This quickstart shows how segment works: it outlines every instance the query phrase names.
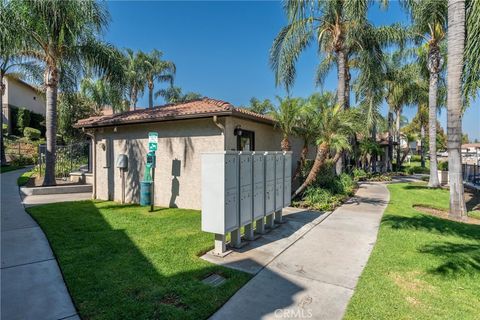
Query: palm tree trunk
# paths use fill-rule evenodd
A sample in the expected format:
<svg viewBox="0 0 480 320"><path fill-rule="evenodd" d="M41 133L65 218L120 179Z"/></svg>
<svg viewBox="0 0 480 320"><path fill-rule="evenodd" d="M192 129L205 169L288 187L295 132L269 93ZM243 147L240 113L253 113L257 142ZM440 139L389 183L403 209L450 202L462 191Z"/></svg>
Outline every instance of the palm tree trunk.
<svg viewBox="0 0 480 320"><path fill-rule="evenodd" d="M337 75L338 79L337 88L337 102L343 109L346 108L345 102L346 86L346 76L347 58L345 53L342 49L337 52ZM336 164L336 170L337 176L343 172L344 162L343 155Z"/></svg>
<svg viewBox="0 0 480 320"><path fill-rule="evenodd" d="M56 147L56 121L57 113L56 109L57 105L58 81L58 71L56 67L47 67L45 79L46 91L46 144L45 167L45 174L43 184L43 186L50 186L56 184L55 177Z"/></svg>
<svg viewBox="0 0 480 320"><path fill-rule="evenodd" d="M402 108L397 106L396 111L396 140L397 144L396 149L396 170L399 171L401 166L401 136L400 132L401 122L401 118Z"/></svg>
<svg viewBox="0 0 480 320"><path fill-rule="evenodd" d="M435 188L439 187L440 185L438 177L437 164L436 136L437 114L437 102L438 80L438 73L430 73L429 94L429 143L430 165L430 176L428 186Z"/></svg>
<svg viewBox="0 0 480 320"><path fill-rule="evenodd" d="M465 36L465 0L448 0L448 70L448 78L447 87L448 91L447 104L447 124L448 146L449 178L450 182L450 205L449 216L461 220L466 218L466 209L464 197L464 189L462 175L462 162L460 149L462 136L462 108L461 81L463 65L464 42Z"/></svg>
<svg viewBox="0 0 480 320"><path fill-rule="evenodd" d="M421 167L424 168L425 168L425 128L422 124L421 129L420 135L421 139L421 150L420 148L421 156Z"/></svg>
<svg viewBox="0 0 480 320"><path fill-rule="evenodd" d="M377 168L377 154L372 154L371 157L371 162L372 172L376 172ZM372 129L372 138L374 142L376 142L377 130L377 129L375 124Z"/></svg>
<svg viewBox="0 0 480 320"><path fill-rule="evenodd" d="M393 156L393 135L394 137L393 128L393 114L390 110L388 113L388 149L387 151L388 155L387 166L386 170L388 171L392 171L393 170L392 166Z"/></svg>
<svg viewBox="0 0 480 320"><path fill-rule="evenodd" d="M0 164L3 165L6 163L6 159L5 152L3 134L3 95L5 91L5 85L3 81L3 74L0 74L0 105L1 109L0 118L0 126L1 130L0 139Z"/></svg>
<svg viewBox="0 0 480 320"><path fill-rule="evenodd" d="M153 108L153 92L154 86L153 82L149 82L148 86L149 92L149 108Z"/></svg>
<svg viewBox="0 0 480 320"><path fill-rule="evenodd" d="M284 151L291 151L291 146L290 142L288 138L288 136L284 136L281 142L281 150Z"/></svg>
<svg viewBox="0 0 480 320"><path fill-rule="evenodd" d="M350 69L348 65L348 58L346 58L345 75L345 109L349 109L350 107L350 82L351 78Z"/></svg>
<svg viewBox="0 0 480 320"><path fill-rule="evenodd" d="M296 171L294 175L294 180L298 178L300 175L305 165L309 149L308 146L308 141L304 141L304 144L301 151L300 156L299 163L297 167Z"/></svg>
<svg viewBox="0 0 480 320"><path fill-rule="evenodd" d="M302 184L295 192L292 196L294 198L301 194L306 188L314 182L321 168L324 164L327 157L329 151L329 147L327 143L323 143L317 148L317 152L315 160L311 170L310 171L306 179Z"/></svg>
<svg viewBox="0 0 480 320"><path fill-rule="evenodd" d="M130 100L130 106L131 110L136 110L137 95L137 91L134 89L132 89Z"/></svg>

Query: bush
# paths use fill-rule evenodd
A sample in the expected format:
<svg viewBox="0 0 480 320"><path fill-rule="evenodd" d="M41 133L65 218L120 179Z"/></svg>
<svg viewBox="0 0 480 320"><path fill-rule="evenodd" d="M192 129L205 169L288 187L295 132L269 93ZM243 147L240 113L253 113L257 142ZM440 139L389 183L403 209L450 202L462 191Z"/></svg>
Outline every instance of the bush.
<svg viewBox="0 0 480 320"><path fill-rule="evenodd" d="M17 119L17 129L20 131L18 132L23 132L25 128L29 127L30 123L30 111L25 108L20 108L19 110L18 108Z"/></svg>
<svg viewBox="0 0 480 320"><path fill-rule="evenodd" d="M329 210L333 210L337 206L344 200L345 196L343 195L335 195L328 190L321 188L311 186L306 189L302 203L302 205L313 209L322 211Z"/></svg>
<svg viewBox="0 0 480 320"><path fill-rule="evenodd" d="M29 157L22 155L10 155L11 159L10 164L16 166L20 166L31 165L35 163L35 159L33 157Z"/></svg>
<svg viewBox="0 0 480 320"><path fill-rule="evenodd" d="M412 155L411 157L411 161L418 162L422 161L421 160L421 156L419 155Z"/></svg>
<svg viewBox="0 0 480 320"><path fill-rule="evenodd" d="M34 128L28 127L26 127L23 132L24 136L29 140L32 141L39 140L41 135L41 134L40 130Z"/></svg>
<svg viewBox="0 0 480 320"><path fill-rule="evenodd" d="M3 135L7 135L8 133L8 125L4 123L2 126L2 133Z"/></svg>
<svg viewBox="0 0 480 320"><path fill-rule="evenodd" d="M438 170L444 171L448 171L448 161L440 161L438 164Z"/></svg>
<svg viewBox="0 0 480 320"><path fill-rule="evenodd" d="M357 181L363 181L367 179L368 177L368 175L366 171L362 169L356 168L354 168L353 171L354 180Z"/></svg>
<svg viewBox="0 0 480 320"><path fill-rule="evenodd" d="M405 170L406 173L410 175L413 174L427 174L430 172L429 169L429 168L418 166L413 166L411 167L407 167Z"/></svg>

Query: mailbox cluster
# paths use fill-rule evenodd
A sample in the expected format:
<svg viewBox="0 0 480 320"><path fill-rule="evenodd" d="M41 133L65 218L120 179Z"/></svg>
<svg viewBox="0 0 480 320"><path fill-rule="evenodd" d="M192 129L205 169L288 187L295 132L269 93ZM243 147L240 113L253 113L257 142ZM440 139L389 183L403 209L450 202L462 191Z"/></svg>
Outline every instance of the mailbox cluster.
<svg viewBox="0 0 480 320"><path fill-rule="evenodd" d="M225 238L227 234L231 232L231 246L236 247L242 246L240 229L244 226L246 240L254 240L255 234L263 234L267 228L272 229L275 222L282 223L282 209L290 205L291 199L291 182L292 156L291 152L254 152L223 151L202 154L202 231L215 233L215 254L222 255L226 252Z"/></svg>

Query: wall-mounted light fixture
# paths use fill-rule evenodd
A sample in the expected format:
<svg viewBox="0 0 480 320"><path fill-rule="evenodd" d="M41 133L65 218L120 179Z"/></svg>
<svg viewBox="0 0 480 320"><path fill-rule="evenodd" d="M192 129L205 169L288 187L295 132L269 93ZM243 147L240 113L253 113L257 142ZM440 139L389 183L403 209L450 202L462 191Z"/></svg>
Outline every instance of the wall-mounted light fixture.
<svg viewBox="0 0 480 320"><path fill-rule="evenodd" d="M241 136L242 134L242 130L240 125L237 125L234 130L234 135L237 136Z"/></svg>

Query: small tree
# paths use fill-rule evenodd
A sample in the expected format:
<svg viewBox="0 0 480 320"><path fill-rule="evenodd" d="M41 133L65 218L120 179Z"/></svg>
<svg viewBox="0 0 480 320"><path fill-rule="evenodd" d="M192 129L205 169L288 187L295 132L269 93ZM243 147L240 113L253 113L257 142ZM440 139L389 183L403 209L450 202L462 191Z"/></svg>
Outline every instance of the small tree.
<svg viewBox="0 0 480 320"><path fill-rule="evenodd" d="M26 127L29 127L30 123L30 111L27 109L23 107L21 108L19 108L17 114L17 130L22 133Z"/></svg>
<svg viewBox="0 0 480 320"><path fill-rule="evenodd" d="M295 133L295 128L298 121L303 100L298 98L287 98L283 99L277 96L279 103L279 108L272 108L270 112L271 117L276 121L276 126L282 131L281 151L291 151L291 146L289 137Z"/></svg>

